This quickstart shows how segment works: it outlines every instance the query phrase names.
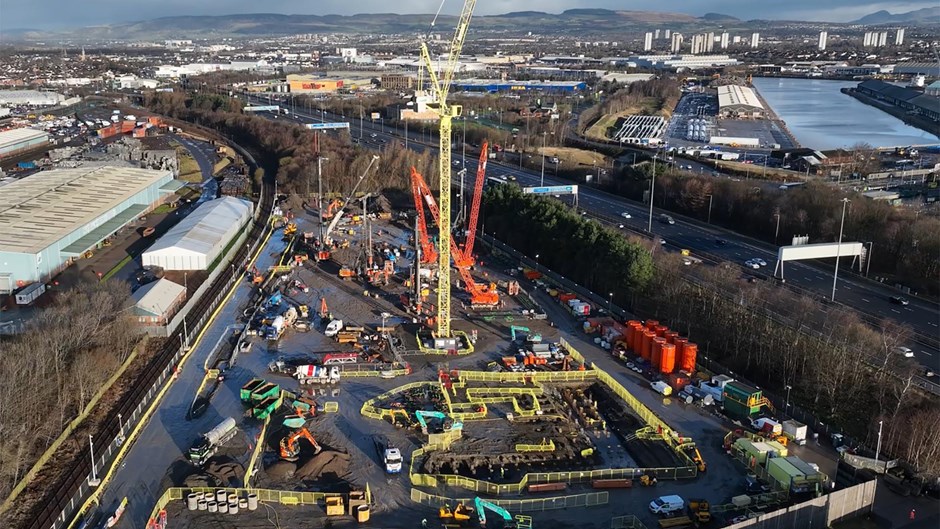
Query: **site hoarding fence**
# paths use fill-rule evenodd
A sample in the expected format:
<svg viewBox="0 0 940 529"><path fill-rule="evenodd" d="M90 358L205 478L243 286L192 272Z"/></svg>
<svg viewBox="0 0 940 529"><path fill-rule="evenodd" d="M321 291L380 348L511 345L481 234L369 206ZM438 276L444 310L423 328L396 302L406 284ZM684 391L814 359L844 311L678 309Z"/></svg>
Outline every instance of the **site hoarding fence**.
<svg viewBox="0 0 940 529"><path fill-rule="evenodd" d="M196 493L214 497L220 491L224 491L227 495L234 494L240 499L245 499L249 494L257 495L259 503L272 503L291 506L304 505L312 506L323 505L328 497L343 497L344 493L306 492L248 488L230 488L220 487L216 488L206 487L188 488L174 487L167 489L155 504L150 516L150 520L155 520L159 515L171 502L185 499L190 494Z"/></svg>

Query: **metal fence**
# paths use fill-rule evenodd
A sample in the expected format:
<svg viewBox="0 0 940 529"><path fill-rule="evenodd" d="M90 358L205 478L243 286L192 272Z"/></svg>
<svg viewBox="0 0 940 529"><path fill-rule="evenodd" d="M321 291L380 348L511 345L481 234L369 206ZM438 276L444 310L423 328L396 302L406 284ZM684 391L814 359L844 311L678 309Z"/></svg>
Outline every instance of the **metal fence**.
<svg viewBox="0 0 940 529"><path fill-rule="evenodd" d="M647 529L645 525L634 515L626 515L612 518L610 528L613 529Z"/></svg>
<svg viewBox="0 0 940 529"><path fill-rule="evenodd" d="M606 505L609 500L609 492L599 492L561 496L526 499L491 499L486 500L511 512L533 512L562 509ZM417 503L436 508L446 504L458 503L473 504L473 498L451 498L430 494L412 487L411 492L411 500Z"/></svg>
<svg viewBox="0 0 940 529"><path fill-rule="evenodd" d="M781 529L823 527L831 527L833 523L852 518L858 517L871 512L877 483L874 480L841 490L791 506L764 514L752 506L744 509L751 518L742 522L729 526L729 529Z"/></svg>

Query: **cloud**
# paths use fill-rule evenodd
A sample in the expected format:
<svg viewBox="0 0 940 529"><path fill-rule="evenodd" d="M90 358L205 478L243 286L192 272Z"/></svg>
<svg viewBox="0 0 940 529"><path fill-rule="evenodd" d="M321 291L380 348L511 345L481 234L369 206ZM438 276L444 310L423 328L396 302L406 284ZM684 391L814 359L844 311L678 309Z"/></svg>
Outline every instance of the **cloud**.
<svg viewBox="0 0 940 529"><path fill-rule="evenodd" d="M208 15L264 12L294 14L344 14L389 12L393 9L399 13L434 13L439 5L439 0L400 0L393 4L385 0L317 0L313 1L289 0L268 0L262 3L252 0L162 0L158 3L121 0L2 0L0 11L0 28L47 28L98 25L180 15ZM937 5L935 0L911 0L894 2L855 0L790 0L786 2L755 2L751 0L661 0L654 5L656 10L702 15L707 12L717 12L732 15L743 19L764 18L778 19L848 21L882 9L901 12ZM650 10L651 4L644 0L542 0L537 3L524 4L516 0L486 0L477 4L476 14L497 14L528 9L552 12L575 8L604 8L626 10ZM447 0L444 11L452 14L458 12L462 3L458 0Z"/></svg>

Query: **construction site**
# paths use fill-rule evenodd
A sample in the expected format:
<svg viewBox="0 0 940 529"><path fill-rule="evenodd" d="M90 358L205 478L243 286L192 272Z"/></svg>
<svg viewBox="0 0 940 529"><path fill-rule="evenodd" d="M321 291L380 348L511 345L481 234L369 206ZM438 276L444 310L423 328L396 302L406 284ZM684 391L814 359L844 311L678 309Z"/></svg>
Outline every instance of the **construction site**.
<svg viewBox="0 0 940 529"><path fill-rule="evenodd" d="M411 171L411 203L396 203L378 192L354 188L344 196L320 194L300 212L274 207L274 236L266 248L277 261L244 271L244 285L253 295L204 360L205 378L188 405L189 437L175 439L182 450L162 481L164 493L153 508L147 527L330 527L369 524L378 527L658 527L724 526L786 505L793 498L821 495L833 470L801 460L807 427L773 420L773 408L758 389L708 372L697 362L697 345L657 321L619 320L506 253L478 241L480 205L486 180L487 147L484 143L473 187L455 195L434 192L416 170ZM467 0L441 78L429 67L431 93L421 93L440 116L440 188L450 190L450 124L460 110L447 105L447 92L475 2ZM422 43L422 58L430 66L429 50Z"/></svg>

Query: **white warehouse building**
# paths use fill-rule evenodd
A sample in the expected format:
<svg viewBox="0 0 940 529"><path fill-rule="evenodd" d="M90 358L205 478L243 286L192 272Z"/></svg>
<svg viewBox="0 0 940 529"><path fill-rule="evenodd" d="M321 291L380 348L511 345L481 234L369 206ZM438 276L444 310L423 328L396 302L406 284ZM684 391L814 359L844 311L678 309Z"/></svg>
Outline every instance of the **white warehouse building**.
<svg viewBox="0 0 940 529"><path fill-rule="evenodd" d="M159 266L166 270L207 270L240 230L251 218L253 210L253 203L232 197L224 197L204 203L161 237L142 255L142 265L147 266Z"/></svg>

